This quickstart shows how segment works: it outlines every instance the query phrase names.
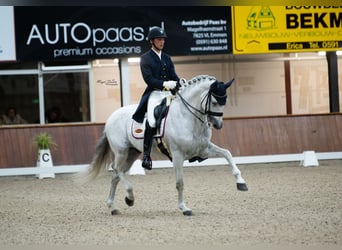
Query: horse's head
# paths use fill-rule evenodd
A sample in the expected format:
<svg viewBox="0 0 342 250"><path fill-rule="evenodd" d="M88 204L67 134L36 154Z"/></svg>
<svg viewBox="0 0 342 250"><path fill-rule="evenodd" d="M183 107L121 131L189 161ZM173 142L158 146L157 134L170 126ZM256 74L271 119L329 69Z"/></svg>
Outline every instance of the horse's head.
<svg viewBox="0 0 342 250"><path fill-rule="evenodd" d="M203 123L207 122L215 128L217 129L221 129L223 124L223 113L225 104L227 100L227 96L226 92L228 87L233 83L234 79L226 83L221 82L217 81L215 77L204 75L200 75L191 79L190 81L184 82L181 84L180 93L177 93L180 99L179 99L185 106L190 113L200 121ZM199 103L195 103L198 99ZM192 104L188 101L191 100Z"/></svg>
<svg viewBox="0 0 342 250"><path fill-rule="evenodd" d="M211 84L208 92L202 100L202 108L206 111L204 111L208 116L208 120L210 124L212 124L213 127L217 129L221 129L223 124L223 113L224 109L227 99L227 95L226 90L227 92L228 87L230 87L234 80L235 79L233 79L226 83L225 83L217 81L217 80Z"/></svg>

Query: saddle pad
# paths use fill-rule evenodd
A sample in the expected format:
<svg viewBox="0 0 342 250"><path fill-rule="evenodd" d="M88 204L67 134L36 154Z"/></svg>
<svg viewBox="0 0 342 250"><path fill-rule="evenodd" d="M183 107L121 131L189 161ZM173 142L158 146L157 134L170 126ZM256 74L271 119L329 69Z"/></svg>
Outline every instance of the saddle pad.
<svg viewBox="0 0 342 250"><path fill-rule="evenodd" d="M133 138L138 139L143 139L144 137L145 126L146 118L145 118L143 122L144 123L139 123L132 119L131 128L131 133L133 137ZM157 137L163 137L165 130L165 118L163 118L161 122L160 128L160 132L158 128L156 133L160 135Z"/></svg>
<svg viewBox="0 0 342 250"><path fill-rule="evenodd" d="M131 132L132 136L136 139L143 139L144 137L145 126L146 118L145 118L143 122L144 123L139 123L132 119L131 128Z"/></svg>

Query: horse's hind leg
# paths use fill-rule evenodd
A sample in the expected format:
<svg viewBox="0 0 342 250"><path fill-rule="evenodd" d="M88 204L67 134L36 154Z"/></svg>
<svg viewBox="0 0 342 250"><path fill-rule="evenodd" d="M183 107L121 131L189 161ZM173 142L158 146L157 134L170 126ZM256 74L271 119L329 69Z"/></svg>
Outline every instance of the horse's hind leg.
<svg viewBox="0 0 342 250"><path fill-rule="evenodd" d="M130 182L126 179L125 174L130 168L135 160L137 159L140 154L140 152L134 149L129 149L128 152L121 152L121 154L117 153L115 159L115 165L113 168L112 178L110 191L107 202L108 207L113 210L111 212L113 215L117 213L117 209L116 211L113 206L114 202L114 198L117 186L120 180L124 183L125 188L127 192L127 197L126 195L125 201L128 206L133 206L134 202L133 186L132 186Z"/></svg>
<svg viewBox="0 0 342 250"><path fill-rule="evenodd" d="M127 196L125 197L125 201L128 206L133 206L134 204L134 200L133 187L130 182L126 179L125 175L122 171L119 175L120 179L124 184L125 188L127 192Z"/></svg>
<svg viewBox="0 0 342 250"><path fill-rule="evenodd" d="M113 171L112 173L112 177L110 189L109 195L107 201L107 205L113 215L117 212L114 208L114 199L117 186L120 180L119 176L115 167L112 167Z"/></svg>
<svg viewBox="0 0 342 250"><path fill-rule="evenodd" d="M128 154L126 158L125 164L123 165L122 172L119 173L120 180L124 183L125 188L127 192L127 196L125 197L125 201L128 206L133 206L134 204L134 200L133 187L130 182L126 179L125 174L132 166L134 162L139 156L142 153L134 148L130 148L128 151Z"/></svg>

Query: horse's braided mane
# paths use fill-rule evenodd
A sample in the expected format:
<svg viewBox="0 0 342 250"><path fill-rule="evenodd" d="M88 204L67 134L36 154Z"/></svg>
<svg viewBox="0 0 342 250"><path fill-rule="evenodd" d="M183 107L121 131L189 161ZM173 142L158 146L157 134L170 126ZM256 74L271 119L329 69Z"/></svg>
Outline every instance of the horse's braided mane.
<svg viewBox="0 0 342 250"><path fill-rule="evenodd" d="M206 75L198 75L187 81L186 84L184 84L182 89L184 90L202 83L205 82L209 81L212 82L216 81L216 78L212 76Z"/></svg>

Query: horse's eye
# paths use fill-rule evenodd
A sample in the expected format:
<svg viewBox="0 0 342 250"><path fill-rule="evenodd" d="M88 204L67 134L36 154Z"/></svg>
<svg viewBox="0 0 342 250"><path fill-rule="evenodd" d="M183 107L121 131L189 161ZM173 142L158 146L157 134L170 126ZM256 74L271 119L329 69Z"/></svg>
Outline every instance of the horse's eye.
<svg viewBox="0 0 342 250"><path fill-rule="evenodd" d="M218 102L217 101L213 101L212 104L213 106L217 106L218 104Z"/></svg>

